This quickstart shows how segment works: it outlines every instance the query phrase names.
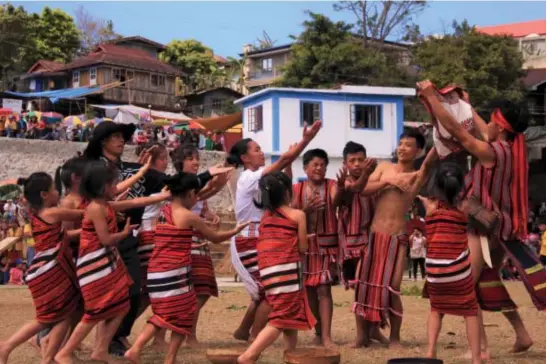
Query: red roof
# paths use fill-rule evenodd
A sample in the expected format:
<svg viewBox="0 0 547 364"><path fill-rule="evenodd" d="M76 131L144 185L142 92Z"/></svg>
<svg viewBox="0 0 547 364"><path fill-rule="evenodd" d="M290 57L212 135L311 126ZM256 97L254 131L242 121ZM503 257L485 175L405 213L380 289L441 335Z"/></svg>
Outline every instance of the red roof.
<svg viewBox="0 0 547 364"><path fill-rule="evenodd" d="M62 69L65 65L64 63L46 60L38 60L28 71L27 73L41 73L54 72Z"/></svg>
<svg viewBox="0 0 547 364"><path fill-rule="evenodd" d="M216 62L223 64L228 63L228 60L227 59L223 57L218 55L214 55L214 58Z"/></svg>
<svg viewBox="0 0 547 364"><path fill-rule="evenodd" d="M539 20L515 23L506 24L493 26L477 27L476 28L479 32L490 35L509 35L515 38L519 38L524 37L530 34L546 35L546 21L544 18L543 20Z"/></svg>
<svg viewBox="0 0 547 364"><path fill-rule="evenodd" d="M144 50L114 45L106 43L98 46L86 56L80 57L64 67L67 70L91 66L92 65L105 64L160 73L165 74L179 75L183 73L178 69L157 59Z"/></svg>

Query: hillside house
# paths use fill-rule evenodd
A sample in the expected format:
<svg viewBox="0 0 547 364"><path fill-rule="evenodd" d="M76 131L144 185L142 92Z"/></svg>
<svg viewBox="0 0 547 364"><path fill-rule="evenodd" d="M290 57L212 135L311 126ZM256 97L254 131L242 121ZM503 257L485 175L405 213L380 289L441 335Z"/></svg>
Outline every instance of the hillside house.
<svg viewBox="0 0 547 364"><path fill-rule="evenodd" d="M44 60L39 60L29 69L27 73L20 78L23 82L24 88L34 92L37 92L51 90L62 89L67 87L67 82L66 73L63 69L65 65L64 63Z"/></svg>
<svg viewBox="0 0 547 364"><path fill-rule="evenodd" d="M301 139L303 124L311 124L315 120L322 120L323 124L322 130L307 148L322 148L326 150L331 160L329 166L327 176L332 179L342 164L342 149L349 140L361 143L366 147L368 156L380 159L390 159L398 144L398 138L404 128L404 97L415 96L415 90L411 88L357 86L342 86L340 90L282 88L268 88L252 94L236 101L236 105L241 105L243 110L243 138L252 138L260 144L269 161L274 161L294 143ZM293 173L296 178L304 178L302 159L298 158L293 165Z"/></svg>
<svg viewBox="0 0 547 364"><path fill-rule="evenodd" d="M187 115L202 118L206 118L233 113L237 111L238 107L234 105L234 101L242 97L242 94L227 87L220 87L216 88L194 92L183 97L185 105L183 112Z"/></svg>

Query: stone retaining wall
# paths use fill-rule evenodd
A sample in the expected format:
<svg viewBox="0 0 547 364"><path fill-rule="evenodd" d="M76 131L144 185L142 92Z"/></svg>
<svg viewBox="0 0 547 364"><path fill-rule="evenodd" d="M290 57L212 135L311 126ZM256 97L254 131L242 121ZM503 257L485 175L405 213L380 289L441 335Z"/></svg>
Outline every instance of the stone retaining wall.
<svg viewBox="0 0 547 364"><path fill-rule="evenodd" d="M83 152L87 144L85 143L33 140L4 138L0 138L0 180L11 179L29 175L34 172L40 171L44 171L53 176L57 167L69 159L76 155L78 151ZM208 201L211 209L215 211L220 215L233 219L233 206L231 196L228 188L224 188L220 193L213 197ZM223 163L225 159L225 152L208 152L200 152L202 168L204 170L216 164ZM135 146L126 146L123 159L129 161L136 161L137 157L135 151ZM174 167L170 164L167 173L174 173Z"/></svg>

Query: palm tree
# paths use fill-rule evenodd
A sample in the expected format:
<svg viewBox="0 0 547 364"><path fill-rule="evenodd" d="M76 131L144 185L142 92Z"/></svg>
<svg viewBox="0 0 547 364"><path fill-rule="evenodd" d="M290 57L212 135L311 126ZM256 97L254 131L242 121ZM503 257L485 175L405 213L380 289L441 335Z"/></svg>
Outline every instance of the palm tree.
<svg viewBox="0 0 547 364"><path fill-rule="evenodd" d="M238 92L243 93L245 86L245 64L248 58L245 53L242 58L238 59L233 57L228 57L228 67L232 72L232 78L233 80L237 74L238 79L237 80L237 84Z"/></svg>

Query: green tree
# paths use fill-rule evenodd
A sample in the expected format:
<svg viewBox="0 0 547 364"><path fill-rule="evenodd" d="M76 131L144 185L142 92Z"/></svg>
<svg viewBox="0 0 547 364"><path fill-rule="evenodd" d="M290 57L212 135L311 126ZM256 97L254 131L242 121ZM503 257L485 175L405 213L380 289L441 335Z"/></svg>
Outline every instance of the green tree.
<svg viewBox="0 0 547 364"><path fill-rule="evenodd" d="M214 58L214 54L212 50L196 40L191 39L189 40L174 40L167 44L166 48L160 55L161 60L181 69L189 75L190 89L200 89L214 87L226 82L225 77L225 72L218 67Z"/></svg>
<svg viewBox="0 0 547 364"><path fill-rule="evenodd" d="M245 72L244 70L247 57L245 53L242 58L238 59L233 57L228 57L228 61L229 61L227 69L229 70L230 74L230 78L233 80L237 80L237 92L243 93L245 86Z"/></svg>
<svg viewBox="0 0 547 364"><path fill-rule="evenodd" d="M33 49L34 51L32 32L29 32L29 28L37 21L38 15L29 15L22 6L16 8L10 4L0 5L0 90L8 89L10 79L15 75L24 72L33 62Z"/></svg>
<svg viewBox="0 0 547 364"><path fill-rule="evenodd" d="M514 39L508 36L492 36L484 34L478 32L465 21L461 24L453 23L454 33L440 38L430 38L415 45L413 55L413 62L420 68L419 76L423 79L429 79L440 87L450 83L454 83L462 86L468 91L472 104L479 109L485 106L491 101L498 98L505 98L516 100L522 98L522 86L520 80L523 75L522 65L523 61L522 56L518 49L518 45Z"/></svg>
<svg viewBox="0 0 547 364"><path fill-rule="evenodd" d="M291 87L316 88L326 88L345 83L390 86L400 86L408 84L407 77L402 69L398 67L397 60L394 54L385 53L378 47L363 48L360 39L351 33L352 25L340 21L334 22L324 15L308 12L311 19L304 22L304 31L297 37L292 49L291 59L284 69L284 73L281 85Z"/></svg>
<svg viewBox="0 0 547 364"><path fill-rule="evenodd" d="M105 20L95 16L88 12L82 4L75 11L76 24L80 34L81 42L78 54L86 54L95 46L99 44L120 38L121 36L115 32L113 22L110 20Z"/></svg>
<svg viewBox="0 0 547 364"><path fill-rule="evenodd" d="M80 34L72 17L60 9L52 9L45 7L40 15L38 23L33 28L36 47L34 51L37 60L42 59L52 60L66 63L71 61L76 54L80 46Z"/></svg>

